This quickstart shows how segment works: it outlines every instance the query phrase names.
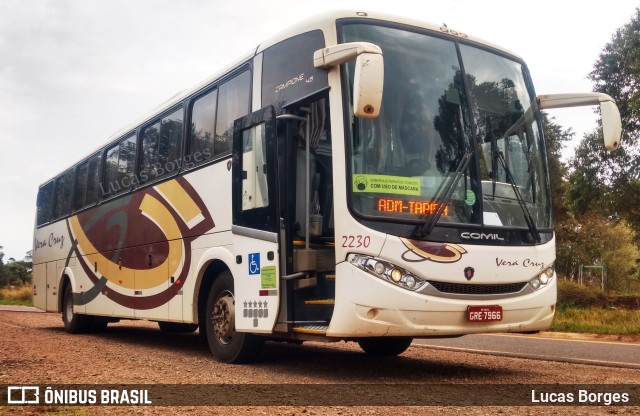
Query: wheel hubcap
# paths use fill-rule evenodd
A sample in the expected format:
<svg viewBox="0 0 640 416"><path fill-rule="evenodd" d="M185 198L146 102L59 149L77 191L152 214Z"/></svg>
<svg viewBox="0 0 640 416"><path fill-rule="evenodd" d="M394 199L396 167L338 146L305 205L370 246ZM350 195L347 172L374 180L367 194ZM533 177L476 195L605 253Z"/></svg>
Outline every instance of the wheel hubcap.
<svg viewBox="0 0 640 416"><path fill-rule="evenodd" d="M73 307L72 296L68 296L66 299L65 308L65 317L67 321L67 322L71 322L73 318Z"/></svg>
<svg viewBox="0 0 640 416"><path fill-rule="evenodd" d="M234 300L231 294L225 294L219 298L214 306L211 317L216 337L223 343L228 343L231 339L235 331L234 304Z"/></svg>

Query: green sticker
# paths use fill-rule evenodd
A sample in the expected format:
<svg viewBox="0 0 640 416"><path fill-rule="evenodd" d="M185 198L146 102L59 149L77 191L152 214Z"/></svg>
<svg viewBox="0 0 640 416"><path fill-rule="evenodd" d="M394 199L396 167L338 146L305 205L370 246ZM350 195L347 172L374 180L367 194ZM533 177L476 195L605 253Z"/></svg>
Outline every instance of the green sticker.
<svg viewBox="0 0 640 416"><path fill-rule="evenodd" d="M382 193L408 195L420 195L420 182L419 178L368 174L358 174L353 176L353 192L360 193Z"/></svg>
<svg viewBox="0 0 640 416"><path fill-rule="evenodd" d="M476 197L474 192L470 190L467 190L466 193L466 198L465 203L470 206L474 205L476 201Z"/></svg>
<svg viewBox="0 0 640 416"><path fill-rule="evenodd" d="M266 266L261 269L261 288L266 289L276 288L276 266Z"/></svg>

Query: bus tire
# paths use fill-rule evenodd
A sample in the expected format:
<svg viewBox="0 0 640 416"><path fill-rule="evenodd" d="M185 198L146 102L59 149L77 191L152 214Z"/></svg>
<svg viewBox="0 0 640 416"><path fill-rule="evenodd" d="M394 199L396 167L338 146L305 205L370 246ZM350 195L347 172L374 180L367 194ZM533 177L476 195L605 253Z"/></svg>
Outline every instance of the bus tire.
<svg viewBox="0 0 640 416"><path fill-rule="evenodd" d="M192 333L198 328L197 324L180 323L172 322L167 322L159 321L158 324L161 331L165 333Z"/></svg>
<svg viewBox="0 0 640 416"><path fill-rule="evenodd" d="M62 310L62 318L66 332L73 334L85 333L90 331L93 321L91 316L82 314L78 314L73 311L73 295L71 285L67 283L63 297Z"/></svg>
<svg viewBox="0 0 640 416"><path fill-rule="evenodd" d="M234 287L233 278L229 271L224 271L218 275L209 292L206 305L205 316L205 325L207 341L211 352L217 360L227 363L241 363L253 361L258 354L263 342L263 338L252 334L235 332Z"/></svg>
<svg viewBox="0 0 640 416"><path fill-rule="evenodd" d="M362 338L357 341L363 351L368 354L382 356L395 356L400 354L407 350L407 349L411 344L413 340L412 338L398 338L376 337L370 338Z"/></svg>

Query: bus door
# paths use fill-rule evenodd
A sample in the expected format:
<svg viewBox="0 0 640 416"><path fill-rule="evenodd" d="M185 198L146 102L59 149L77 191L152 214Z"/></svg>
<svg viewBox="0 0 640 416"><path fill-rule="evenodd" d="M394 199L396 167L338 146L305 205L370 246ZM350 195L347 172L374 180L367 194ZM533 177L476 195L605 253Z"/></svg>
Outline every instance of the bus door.
<svg viewBox="0 0 640 416"><path fill-rule="evenodd" d="M283 225L281 249L285 252L282 263L282 290L280 315L276 331L304 334L325 335L333 313L335 298L335 251L334 238L332 157L328 97L326 93L321 93L289 106L278 117L278 146L280 177L279 183L281 214Z"/></svg>
<svg viewBox="0 0 640 416"><path fill-rule="evenodd" d="M231 269L234 279L235 315L235 329L240 332L269 333L273 330L278 315L280 286L279 242L280 218L278 214L277 185L277 155L275 131L275 109L270 106L235 121L233 141L232 168L232 232L234 263Z"/></svg>

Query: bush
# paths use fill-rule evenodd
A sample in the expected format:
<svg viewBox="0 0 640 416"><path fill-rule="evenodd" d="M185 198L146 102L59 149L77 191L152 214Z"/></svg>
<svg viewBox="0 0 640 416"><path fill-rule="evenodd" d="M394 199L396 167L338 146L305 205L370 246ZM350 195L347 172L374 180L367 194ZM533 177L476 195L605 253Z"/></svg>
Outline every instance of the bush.
<svg viewBox="0 0 640 416"><path fill-rule="evenodd" d="M562 279L558 279L558 304L564 306L581 306L585 307L592 306L601 306L604 302L605 296L603 292L598 288L590 286L582 286L575 282Z"/></svg>
<svg viewBox="0 0 640 416"><path fill-rule="evenodd" d="M31 301L32 297L32 287L29 285L24 285L20 286L14 287L9 287L0 289L0 300L11 301L20 301L22 302Z"/></svg>
<svg viewBox="0 0 640 416"><path fill-rule="evenodd" d="M608 295L603 293L599 288L592 286L582 286L575 282L562 279L558 280L558 299L557 303L559 308L570 308L574 307L587 308L591 307L596 308L608 308L632 310L636 311L640 310L640 296L632 295Z"/></svg>

